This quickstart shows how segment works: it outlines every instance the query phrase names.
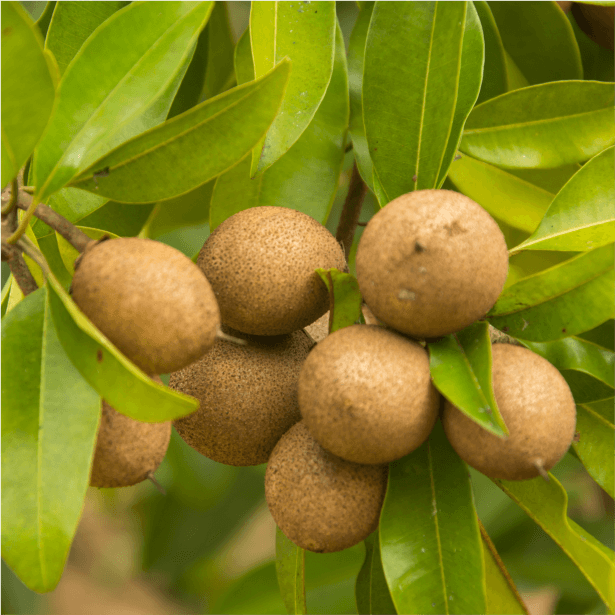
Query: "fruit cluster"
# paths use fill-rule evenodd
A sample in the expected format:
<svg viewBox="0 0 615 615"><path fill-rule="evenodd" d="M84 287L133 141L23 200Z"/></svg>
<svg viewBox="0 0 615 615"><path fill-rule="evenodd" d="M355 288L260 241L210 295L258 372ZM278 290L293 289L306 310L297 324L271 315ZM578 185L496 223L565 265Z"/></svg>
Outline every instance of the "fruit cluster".
<svg viewBox="0 0 615 615"><path fill-rule="evenodd" d="M232 465L267 464L265 491L269 509L280 529L300 547L319 552L337 551L358 543L376 528L387 484L387 464L412 452L428 438L440 411L446 435L462 460L490 477L513 480L532 478L556 465L572 443L576 420L575 404L565 380L550 363L525 348L507 344L493 345L493 392L510 434L505 440L488 433L438 393L431 380L426 340L457 332L486 315L502 291L509 259L504 238L495 221L478 205L461 194L444 190L421 190L399 197L378 212L366 226L356 254L357 278L362 296L379 324L349 326L315 342L305 329L329 310L329 292L315 272L317 268L346 270L345 256L335 238L313 218L292 209L262 206L237 213L214 230L199 253L197 265L167 246L145 239L115 239L92 245L78 263L72 289L75 302L128 358L150 375L171 372L169 387L199 399L198 411L173 422L185 443L213 460ZM105 404L91 481L96 486L132 485L153 473L164 456L170 435L171 423L147 425L123 417ZM157 288L158 296L143 292L143 288ZM113 430L121 430L123 446Z"/></svg>

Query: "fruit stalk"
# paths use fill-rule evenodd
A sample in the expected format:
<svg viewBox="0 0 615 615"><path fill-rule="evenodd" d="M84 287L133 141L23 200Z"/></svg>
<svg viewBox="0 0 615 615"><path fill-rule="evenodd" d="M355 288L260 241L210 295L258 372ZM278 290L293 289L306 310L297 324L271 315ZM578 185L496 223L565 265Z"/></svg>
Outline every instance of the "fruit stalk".
<svg viewBox="0 0 615 615"><path fill-rule="evenodd" d="M367 193L367 188L360 175L356 163L354 163L348 192L339 221L336 233L336 238L342 245L347 261L349 255L364 199Z"/></svg>

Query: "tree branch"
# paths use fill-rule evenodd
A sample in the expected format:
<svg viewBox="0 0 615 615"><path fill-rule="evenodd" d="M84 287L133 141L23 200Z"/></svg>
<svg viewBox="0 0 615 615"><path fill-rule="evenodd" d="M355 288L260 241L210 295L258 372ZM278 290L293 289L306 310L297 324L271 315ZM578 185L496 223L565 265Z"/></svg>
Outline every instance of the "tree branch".
<svg viewBox="0 0 615 615"><path fill-rule="evenodd" d="M2 260L6 261L16 282L24 295L25 296L38 289L38 286L31 273L24 259L20 249L16 246L3 242L2 243Z"/></svg>
<svg viewBox="0 0 615 615"><path fill-rule="evenodd" d="M355 161L353 168L348 192L340 218L336 234L336 239L342 244L347 260L349 255L364 199L368 189L362 180Z"/></svg>

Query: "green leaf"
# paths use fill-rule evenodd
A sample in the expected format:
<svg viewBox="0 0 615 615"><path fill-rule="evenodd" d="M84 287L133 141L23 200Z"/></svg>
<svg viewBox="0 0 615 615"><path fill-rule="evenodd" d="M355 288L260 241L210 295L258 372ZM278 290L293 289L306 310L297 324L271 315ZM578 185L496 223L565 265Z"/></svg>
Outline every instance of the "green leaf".
<svg viewBox="0 0 615 615"><path fill-rule="evenodd" d="M293 614L303 614L307 613L305 594L305 551L287 538L280 529L276 527L276 570L280 592L288 613Z"/></svg>
<svg viewBox="0 0 615 615"><path fill-rule="evenodd" d="M282 61L271 72L260 79L237 87L209 100L118 147L75 178L71 185L123 202L144 203L173 198L196 188L232 167L250 151L266 131L276 114L287 83L290 66L289 61Z"/></svg>
<svg viewBox="0 0 615 615"><path fill-rule="evenodd" d="M460 153L449 169L449 178L458 190L478 203L494 217L517 229L530 233L536 229L556 194L517 176L508 171Z"/></svg>
<svg viewBox="0 0 615 615"><path fill-rule="evenodd" d="M615 562L612 552L570 519L567 515L568 496L564 488L551 473L549 482L540 477L531 480L517 481L507 481L495 480L494 482L540 526L557 544L579 569L608 607L611 613L615 611Z"/></svg>
<svg viewBox="0 0 615 615"><path fill-rule="evenodd" d="M613 498L615 494L614 464L612 462L615 427L613 419L613 398L599 402L577 405L577 431L580 435L578 441L572 444L574 450L592 478Z"/></svg>
<svg viewBox="0 0 615 615"><path fill-rule="evenodd" d="M11 286L14 280L14 279L11 273L8 278L4 284L2 288L1 297L1 315L3 319L7 311L9 299L10 294Z"/></svg>
<svg viewBox="0 0 615 615"><path fill-rule="evenodd" d="M520 595L484 527L479 519L479 524L481 532L485 565L486 603L486 615L528 615L527 609Z"/></svg>
<svg viewBox="0 0 615 615"><path fill-rule="evenodd" d="M248 28L242 35L238 41L234 51L234 67L236 79L238 85L254 80L254 68L250 43L250 34Z"/></svg>
<svg viewBox="0 0 615 615"><path fill-rule="evenodd" d="M61 74L63 74L70 62L86 40L97 27L127 3L122 1L92 1L87 3L79 2L63 1L56 3L46 36L45 48L52 52L57 62Z"/></svg>
<svg viewBox="0 0 615 615"><path fill-rule="evenodd" d="M207 67L204 85L199 102L205 99L210 98L226 90L230 86L234 68L234 48L233 37L230 25L228 11L228 3L216 1L207 27L208 44Z"/></svg>
<svg viewBox="0 0 615 615"><path fill-rule="evenodd" d="M207 20L212 7L212 2L193 3L189 2L147 3L132 3L108 19L84 43L67 68L58 91L58 100L48 127L36 151L33 167L33 183L37 189L36 197L42 201L68 183L75 175L114 147L143 130L140 117L151 108L157 109L157 104L167 89L182 77L201 29ZM100 57L105 57L106 70L100 71Z"/></svg>
<svg viewBox="0 0 615 615"><path fill-rule="evenodd" d="M373 167L365 134L365 127L363 117L362 89L365 49L366 39L375 2L370 1L364 3L358 16L350 37L348 49L348 71L350 106L350 117L349 130L351 135L356 164L363 180L373 193Z"/></svg>
<svg viewBox="0 0 615 615"><path fill-rule="evenodd" d="M256 79L260 78L286 57L292 61L293 68L279 112L262 143L254 150L251 171L252 176L265 170L286 153L308 127L324 97L332 74L334 62L336 21L335 2L327 1L316 1L308 3L292 2L262 1L251 4L250 21L250 39Z"/></svg>
<svg viewBox="0 0 615 615"><path fill-rule="evenodd" d="M504 46L531 85L562 80L583 79L583 72L580 53L571 25L562 10L558 7L556 2L526 2L522 4L512 1L490 2L490 7L498 27Z"/></svg>
<svg viewBox="0 0 615 615"><path fill-rule="evenodd" d="M568 12L567 17L573 29L581 54L585 80L589 80L613 82L615 78L615 59L612 51L603 47L592 40L581 29L577 23L572 12Z"/></svg>
<svg viewBox="0 0 615 615"><path fill-rule="evenodd" d="M198 407L198 402L193 398L176 392L153 381L126 358L95 327L79 309L53 275L48 275L49 300L51 311L59 339L66 353L86 381L117 411L131 418L147 422L160 422L174 419L194 412Z"/></svg>
<svg viewBox="0 0 615 615"><path fill-rule="evenodd" d="M327 270L318 268L316 271L328 289L330 298L329 323L329 334L337 330L354 324L360 321L362 313L361 310L362 298L356 278L350 274L341 272L334 268Z"/></svg>
<svg viewBox="0 0 615 615"><path fill-rule="evenodd" d="M475 0L473 4L480 19L484 39L485 51L485 59L481 89L476 104L479 104L489 99L504 93L513 88L510 86L505 52L500 34L488 3L483 0Z"/></svg>
<svg viewBox="0 0 615 615"><path fill-rule="evenodd" d="M48 65L43 53L43 42L40 32L28 15L18 2L3 2L1 6L2 30L2 60L1 76L2 84L1 137L2 159L1 182L2 188L13 179L32 153L43 132L51 113L55 95L55 89Z"/></svg>
<svg viewBox="0 0 615 615"><path fill-rule="evenodd" d="M611 319L589 331L580 334L580 337L593 343L615 352L615 321Z"/></svg>
<svg viewBox="0 0 615 615"><path fill-rule="evenodd" d="M45 258L50 269L63 288L68 289L72 282L72 278L66 269L60 254L55 233L38 239L39 247Z"/></svg>
<svg viewBox="0 0 615 615"><path fill-rule="evenodd" d="M365 560L357 577L355 591L358 613L368 615L376 614L385 615L391 615L397 613L388 588L382 565L378 530L364 540L366 551Z"/></svg>
<svg viewBox="0 0 615 615"><path fill-rule="evenodd" d="M613 84L582 81L565 81L542 84L512 91L485 102L474 108L467 119L460 147L462 151L476 158L504 168L550 168L586 161L615 142L615 124L612 120L614 95Z"/></svg>
<svg viewBox="0 0 615 615"><path fill-rule="evenodd" d="M383 568L397 613L448 614L485 613L485 599L483 551L467 467L452 449L438 420L427 442L406 457L390 464L388 488L380 520L380 542Z"/></svg>
<svg viewBox="0 0 615 615"><path fill-rule="evenodd" d="M89 482L91 458L96 439L101 403L99 395L84 380L63 351L52 323L46 289L42 288L28 296L4 319L2 330L3 359L2 367L2 557L26 586L39 593L53 590L60 579L78 523Z"/></svg>
<svg viewBox="0 0 615 615"><path fill-rule="evenodd" d="M498 436L504 436L509 433L500 414L494 395L491 380L492 357L488 326L486 322L478 322L455 334L445 336L434 342L428 342L431 375L434 384L445 397L465 414L486 430Z"/></svg>
<svg viewBox="0 0 615 615"><path fill-rule="evenodd" d="M466 2L377 2L374 8L366 42L363 84L363 112L366 136L372 161L387 202L412 190L434 188L443 181L458 144L463 124L478 95L483 65L483 44L479 21L473 8ZM400 58L412 58L412 63L400 62Z"/></svg>
<svg viewBox="0 0 615 615"><path fill-rule="evenodd" d="M45 7L43 11L36 21L36 24L39 28L44 39L46 37L50 22L56 5L56 1L49 1L45 3Z"/></svg>
<svg viewBox="0 0 615 615"><path fill-rule="evenodd" d="M273 165L253 179L250 178L250 156L218 178L213 193L210 210L210 229L214 229L228 217L247 208L259 206L276 206L289 207L307 214L324 224L327 219L335 196L344 155L345 135L348 123L348 86L344 45L341 31L338 27L336 39L336 58L333 72L325 97L308 127L285 155ZM238 44L237 61L239 66L247 66L248 62L240 56L250 52L249 46Z"/></svg>
<svg viewBox="0 0 615 615"><path fill-rule="evenodd" d="M539 342L555 340L590 330L613 316L615 312L613 301L615 274L613 266L614 254L613 244L582 254L555 266L523 279L504 290L487 316L493 326L520 339Z"/></svg>
<svg viewBox="0 0 615 615"><path fill-rule="evenodd" d="M600 397L589 399L575 395L574 387L570 387L577 403L613 397L615 384L614 370L615 366L615 353L593 343L577 337L568 337L547 343L523 342L525 346L546 359L565 375L568 370L582 373L590 377L589 389L602 389Z"/></svg>
<svg viewBox="0 0 615 615"><path fill-rule="evenodd" d="M578 171L559 192L546 212L538 227L531 236L511 251L513 253L527 249L584 251L615 242L615 216L613 212L613 204L615 200L615 183L613 179L613 168L615 164L615 147L610 147L593 158Z"/></svg>

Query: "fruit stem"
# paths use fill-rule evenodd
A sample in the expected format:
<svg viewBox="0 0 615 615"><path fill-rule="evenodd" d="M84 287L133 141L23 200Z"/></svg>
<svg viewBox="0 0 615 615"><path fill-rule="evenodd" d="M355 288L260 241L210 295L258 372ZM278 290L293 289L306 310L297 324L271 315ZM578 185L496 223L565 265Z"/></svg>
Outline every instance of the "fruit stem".
<svg viewBox="0 0 615 615"><path fill-rule="evenodd" d="M336 233L336 239L342 244L347 261L349 256L364 199L367 193L368 188L362 180L355 161L353 168L348 192L339 221Z"/></svg>
<svg viewBox="0 0 615 615"><path fill-rule="evenodd" d="M7 262L15 281L25 297L39 288L31 273L24 259L20 249L14 245L8 244L2 241L2 260Z"/></svg>
<svg viewBox="0 0 615 615"><path fill-rule="evenodd" d="M159 492L164 496L166 496L166 491L162 486L155 478L153 472L150 471L147 475L147 479L151 481Z"/></svg>
<svg viewBox="0 0 615 615"><path fill-rule="evenodd" d="M227 334L219 329L216 334L216 338L238 345L247 345L247 341Z"/></svg>
<svg viewBox="0 0 615 615"><path fill-rule="evenodd" d="M550 481L549 475L545 468L544 467L542 459L538 458L534 459L532 463L544 480L548 482Z"/></svg>

